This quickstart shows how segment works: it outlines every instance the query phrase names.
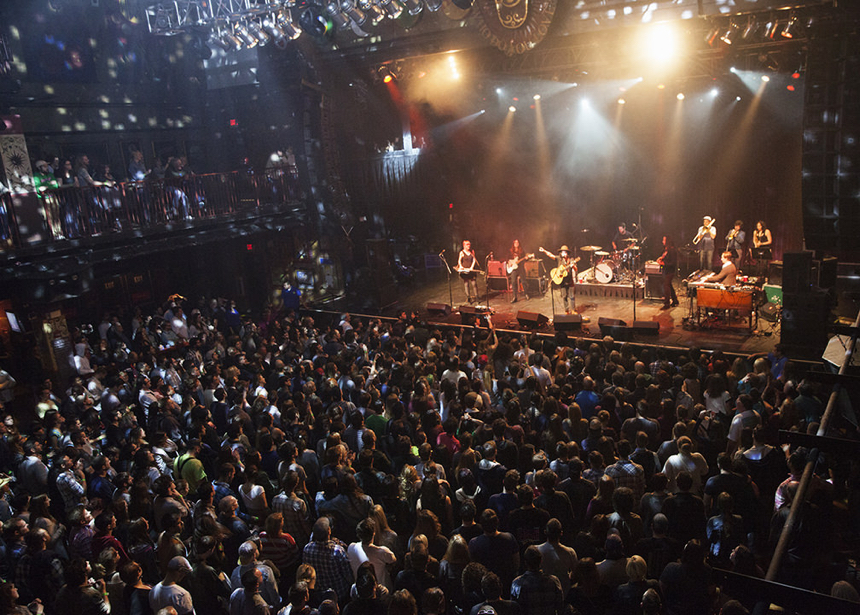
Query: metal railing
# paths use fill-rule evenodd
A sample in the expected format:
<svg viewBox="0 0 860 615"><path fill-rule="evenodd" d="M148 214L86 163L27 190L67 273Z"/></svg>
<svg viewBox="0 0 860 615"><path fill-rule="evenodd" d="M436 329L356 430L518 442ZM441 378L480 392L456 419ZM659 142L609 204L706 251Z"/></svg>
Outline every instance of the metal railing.
<svg viewBox="0 0 860 615"><path fill-rule="evenodd" d="M23 200L10 192L0 197L0 252L18 249L22 247L162 226L174 223L219 218L270 205L281 205L295 199L298 192L297 181L287 173L266 173L256 174L239 171L120 183L95 187L66 187L49 189L35 193L38 198ZM38 212L23 212L22 208L32 208L35 200Z"/></svg>

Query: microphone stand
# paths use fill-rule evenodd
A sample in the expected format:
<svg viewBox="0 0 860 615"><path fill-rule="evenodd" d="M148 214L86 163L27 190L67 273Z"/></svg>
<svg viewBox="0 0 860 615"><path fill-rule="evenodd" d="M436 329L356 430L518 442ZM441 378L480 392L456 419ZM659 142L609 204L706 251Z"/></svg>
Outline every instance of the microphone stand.
<svg viewBox="0 0 860 615"><path fill-rule="evenodd" d="M446 259L444 255L445 250L439 253L440 260L444 263L447 271L447 276L449 295L449 305L453 306L452 284L451 281L452 270Z"/></svg>
<svg viewBox="0 0 860 615"><path fill-rule="evenodd" d="M489 269L488 264L490 260L493 256L492 250L485 259L485 266L484 270L485 274L485 299L486 307L489 313L490 302L489 285L489 274L488 276Z"/></svg>

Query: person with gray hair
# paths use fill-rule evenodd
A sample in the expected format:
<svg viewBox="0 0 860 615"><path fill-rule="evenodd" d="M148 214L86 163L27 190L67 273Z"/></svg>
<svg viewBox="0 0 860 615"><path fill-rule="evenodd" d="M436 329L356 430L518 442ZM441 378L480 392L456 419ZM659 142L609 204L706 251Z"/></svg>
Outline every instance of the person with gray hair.
<svg viewBox="0 0 860 615"><path fill-rule="evenodd" d="M257 560L259 549L256 543L250 540L241 544L239 548L239 565L232 571L230 579L232 587L238 588L243 586L242 580L243 576L247 571L256 569L260 571L261 575L259 594L270 608L277 609L280 603L280 599L276 577L271 567Z"/></svg>

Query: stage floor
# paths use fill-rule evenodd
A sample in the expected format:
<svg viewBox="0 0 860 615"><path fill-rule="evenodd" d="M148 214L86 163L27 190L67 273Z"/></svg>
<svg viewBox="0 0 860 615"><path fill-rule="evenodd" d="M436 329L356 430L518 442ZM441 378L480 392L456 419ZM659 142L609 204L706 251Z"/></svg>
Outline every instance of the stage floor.
<svg viewBox="0 0 860 615"><path fill-rule="evenodd" d="M583 322L581 330L567 333L572 337L602 338L598 321L600 317L618 319L632 326L634 320L659 323L659 333L644 333L627 330L628 340L637 343L684 347L696 346L702 349L747 354L770 351L780 339L780 326L760 318L751 331L748 318L739 318L728 325L724 323L696 324L695 313L691 320L691 306L686 291L676 278L675 284L680 306L662 311L662 299L643 298L644 288L637 289L637 299L633 300L630 285L625 289L606 285L609 296L601 296L604 285L578 286L575 301L575 312L591 322ZM464 289L459 277L455 276L451 281L451 293L445 279L414 280L410 288L399 288L397 303L384 310L386 315L395 315L403 310L416 311L432 323L461 324L461 318L456 309L467 304ZM488 290L483 279L479 279L480 306L488 306L493 310L492 319L496 329L527 330L518 323L517 316L518 311L536 312L548 318L549 322L535 330L541 333L554 334L552 323L554 313L564 315L564 308L557 290L553 298L549 289L545 294L528 298L521 295L517 303L511 305L509 292ZM450 315L428 312L427 303L451 304L453 311Z"/></svg>

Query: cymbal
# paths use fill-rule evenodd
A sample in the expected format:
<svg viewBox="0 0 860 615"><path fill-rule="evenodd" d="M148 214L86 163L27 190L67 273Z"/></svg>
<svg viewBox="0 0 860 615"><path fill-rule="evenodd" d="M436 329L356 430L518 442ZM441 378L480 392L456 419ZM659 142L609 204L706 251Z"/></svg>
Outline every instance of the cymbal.
<svg viewBox="0 0 860 615"><path fill-rule="evenodd" d="M609 253L605 251L596 251L595 254L597 256L606 257L604 256L609 256Z"/></svg>
<svg viewBox="0 0 860 615"><path fill-rule="evenodd" d="M599 251L603 248L600 246L595 246L591 245L593 246L589 246L579 247L580 251L593 252Z"/></svg>
<svg viewBox="0 0 860 615"><path fill-rule="evenodd" d="M631 251L638 251L641 249L640 246L630 246L628 249Z"/></svg>

